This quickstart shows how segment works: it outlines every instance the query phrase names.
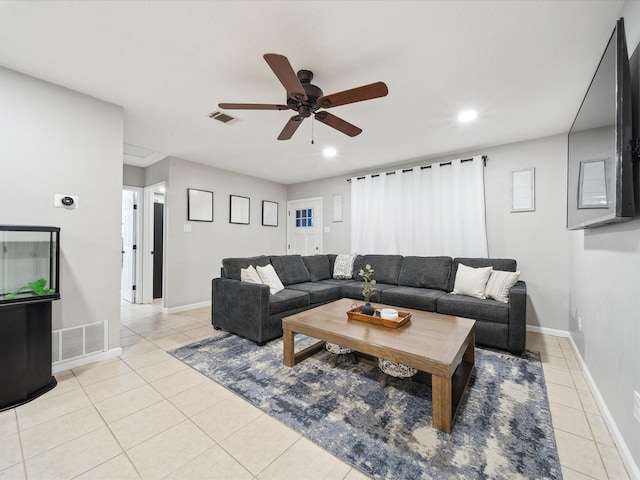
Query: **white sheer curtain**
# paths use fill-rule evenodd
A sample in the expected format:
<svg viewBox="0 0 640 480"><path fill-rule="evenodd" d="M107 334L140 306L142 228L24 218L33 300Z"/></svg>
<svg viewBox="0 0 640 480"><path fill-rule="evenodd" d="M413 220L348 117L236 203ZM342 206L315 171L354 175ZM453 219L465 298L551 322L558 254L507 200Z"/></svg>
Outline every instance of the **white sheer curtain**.
<svg viewBox="0 0 640 480"><path fill-rule="evenodd" d="M480 156L465 160L456 160L439 164L371 175L351 179L351 248L352 252L375 254L394 254L427 256L440 255L455 257L488 257L485 215L484 184L484 161Z"/></svg>

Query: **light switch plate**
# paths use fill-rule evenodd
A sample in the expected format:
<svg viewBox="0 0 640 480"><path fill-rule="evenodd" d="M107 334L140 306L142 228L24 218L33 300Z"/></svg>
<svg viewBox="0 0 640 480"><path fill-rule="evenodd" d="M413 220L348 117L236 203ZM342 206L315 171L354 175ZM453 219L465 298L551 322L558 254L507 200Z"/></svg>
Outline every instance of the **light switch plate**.
<svg viewBox="0 0 640 480"><path fill-rule="evenodd" d="M638 391L634 391L634 416L637 421L640 422L640 394Z"/></svg>

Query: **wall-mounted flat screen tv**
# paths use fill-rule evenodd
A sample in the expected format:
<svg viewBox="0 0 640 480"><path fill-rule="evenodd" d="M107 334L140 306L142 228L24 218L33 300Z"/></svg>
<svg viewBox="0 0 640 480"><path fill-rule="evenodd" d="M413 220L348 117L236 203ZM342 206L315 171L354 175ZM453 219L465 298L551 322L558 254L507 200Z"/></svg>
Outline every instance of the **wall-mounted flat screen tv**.
<svg viewBox="0 0 640 480"><path fill-rule="evenodd" d="M568 144L568 171L567 228L571 230L589 228L632 219L635 213L632 170L632 88L623 19L619 18L617 23L569 133Z"/></svg>

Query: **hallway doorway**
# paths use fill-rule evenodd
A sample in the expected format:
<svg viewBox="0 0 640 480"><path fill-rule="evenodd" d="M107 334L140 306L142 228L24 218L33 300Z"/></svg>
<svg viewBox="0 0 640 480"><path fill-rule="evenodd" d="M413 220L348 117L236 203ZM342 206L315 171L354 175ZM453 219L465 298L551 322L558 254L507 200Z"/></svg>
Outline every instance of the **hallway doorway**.
<svg viewBox="0 0 640 480"><path fill-rule="evenodd" d="M136 303L136 292L139 281L140 268L139 270L140 259L138 255L138 246L140 242L139 231L139 210L138 208L141 189L130 187L125 187L122 192L122 223L121 256L121 298L125 301L131 303Z"/></svg>

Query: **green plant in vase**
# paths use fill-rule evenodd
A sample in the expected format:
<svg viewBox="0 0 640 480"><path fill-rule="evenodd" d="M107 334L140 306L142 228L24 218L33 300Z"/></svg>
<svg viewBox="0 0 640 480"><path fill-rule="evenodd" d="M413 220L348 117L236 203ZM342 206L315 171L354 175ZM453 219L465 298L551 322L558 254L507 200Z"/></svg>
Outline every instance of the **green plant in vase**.
<svg viewBox="0 0 640 480"><path fill-rule="evenodd" d="M374 307L370 303L370 298L373 292L373 287L376 283L376 280L372 278L374 271L369 264L366 264L364 269L360 269L359 276L363 278L363 288L362 292L365 303L361 309L361 314L372 315L375 311Z"/></svg>

